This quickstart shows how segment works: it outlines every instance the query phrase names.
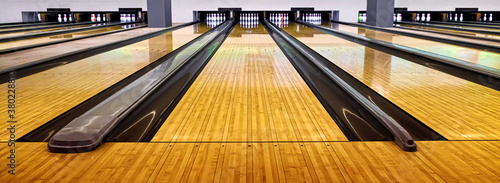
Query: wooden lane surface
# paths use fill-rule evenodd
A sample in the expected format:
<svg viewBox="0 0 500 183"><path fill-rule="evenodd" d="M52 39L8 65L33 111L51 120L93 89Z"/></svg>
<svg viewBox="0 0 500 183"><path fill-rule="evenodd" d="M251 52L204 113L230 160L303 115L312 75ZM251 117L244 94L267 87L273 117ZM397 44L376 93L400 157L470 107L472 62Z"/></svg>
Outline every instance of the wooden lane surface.
<svg viewBox="0 0 500 183"><path fill-rule="evenodd" d="M155 142L272 142L323 141L346 141L347 139L297 72L268 34L244 34L240 37L230 35L201 73L151 141ZM243 28L236 26L231 34L238 34ZM259 29L266 30L260 25Z"/></svg>
<svg viewBox="0 0 500 183"><path fill-rule="evenodd" d="M500 36L498 35L490 35L478 33L465 31L451 30L447 29L433 28L429 27L425 27L410 25L400 25L403 27L407 27L419 29L424 30L429 30L437 32L442 32L451 33L459 35L463 35L472 36L482 37L494 39L500 39ZM400 30L402 29L397 29Z"/></svg>
<svg viewBox="0 0 500 183"><path fill-rule="evenodd" d="M32 75L17 80L16 99L17 126L16 137L17 139L36 128L109 87L171 51L181 46L200 35L200 32L194 32L194 26L189 26L169 33L110 51L80 60L63 66L57 67ZM0 140L6 141L8 136L8 130L0 131ZM7 113L7 106L0 107L0 111ZM0 127L7 128L7 123L3 123ZM2 116L1 120L7 121L7 116ZM7 88L7 83L0 86ZM6 98L6 93L0 95Z"/></svg>
<svg viewBox="0 0 500 183"><path fill-rule="evenodd" d="M498 140L500 135L500 112L495 109L500 109L500 92L414 63L391 55L356 44L328 34L315 34L314 37L296 37L302 42L383 96L445 137L451 140ZM297 31L292 23L289 28L284 28L288 32ZM308 28L301 28L300 31L315 31Z"/></svg>
<svg viewBox="0 0 500 183"><path fill-rule="evenodd" d="M468 29L481 30L496 32L500 32L500 30L497 28L490 28L480 27L472 25L468 24L470 25L465 26L457 25L443 24L427 23L423 23L425 24L429 24L429 25L445 27L460 28Z"/></svg>
<svg viewBox="0 0 500 183"><path fill-rule="evenodd" d="M428 40L399 35L390 33L357 27L353 26L343 25L338 25L339 30L353 33L380 40L413 48L458 59L486 66L493 68L500 69L500 53L493 52L470 48L449 44ZM330 24L336 24L335 22Z"/></svg>
<svg viewBox="0 0 500 183"><path fill-rule="evenodd" d="M15 36L19 36L33 34L47 32L63 30L69 29L82 28L86 27L90 27L94 24L88 24L84 25L80 25L63 27L52 28L36 30L28 31L17 32L0 34L0 38L10 37Z"/></svg>
<svg viewBox="0 0 500 183"><path fill-rule="evenodd" d="M96 34L125 29L127 25L117 25L119 26L108 27L97 29L85 31L69 33L65 34L55 35L37 38L21 40L16 41L6 42L0 43L0 49L5 49L18 47L43 43L62 40L67 39L80 37L85 36L94 35ZM132 24L138 26L144 24L137 23L139 24Z"/></svg>
<svg viewBox="0 0 500 183"><path fill-rule="evenodd" d="M490 45L497 45L500 43L493 41L483 40L475 39L464 37L449 35L441 34L437 33L429 32L414 30L405 29L395 28L388 28L388 29L396 31L399 31L411 33L424 35L437 37L444 38L448 39L455 40L465 41L478 43ZM447 32L450 33L452 32Z"/></svg>
<svg viewBox="0 0 500 183"><path fill-rule="evenodd" d="M123 40L135 37L152 32L157 31L162 29L160 28L139 28L139 29L113 34L97 37L79 40L68 42L52 45L44 46L26 50L5 54L0 55L1 62L0 63L0 69L3 69L39 60L44 59L63 54L83 49L85 49L105 44L111 42Z"/></svg>
<svg viewBox="0 0 500 183"><path fill-rule="evenodd" d="M298 142L256 143L107 143L92 152L76 154L58 154L48 152L47 143L17 143L17 162L16 175L7 174L8 166L0 167L0 182L150 182L416 182L500 182L500 158L478 144L487 142L496 148L500 148L500 141L418 141L419 149L416 153L404 152L392 142L312 142L302 143ZM1 146L0 151L2 157L7 157L8 146ZM1 163L8 163L4 158Z"/></svg>

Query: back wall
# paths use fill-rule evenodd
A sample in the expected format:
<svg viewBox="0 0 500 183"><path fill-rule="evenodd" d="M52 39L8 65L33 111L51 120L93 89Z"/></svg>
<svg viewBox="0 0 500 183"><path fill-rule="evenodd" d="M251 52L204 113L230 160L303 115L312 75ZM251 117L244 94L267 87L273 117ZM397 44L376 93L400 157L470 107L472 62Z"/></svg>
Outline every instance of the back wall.
<svg viewBox="0 0 500 183"><path fill-rule="evenodd" d="M197 10L215 10L220 7L240 7L244 10L290 10L290 7L314 7L318 10L340 10L340 19L344 21L357 21L357 10L365 9L366 5L366 0L280 0L192 0L172 0L173 10L173 22L185 22L192 21L192 11ZM142 8L147 11L147 0L0 0L0 23L11 22L18 22L22 21L21 11L46 11L46 8L71 8L72 11L116 11L120 8Z"/></svg>

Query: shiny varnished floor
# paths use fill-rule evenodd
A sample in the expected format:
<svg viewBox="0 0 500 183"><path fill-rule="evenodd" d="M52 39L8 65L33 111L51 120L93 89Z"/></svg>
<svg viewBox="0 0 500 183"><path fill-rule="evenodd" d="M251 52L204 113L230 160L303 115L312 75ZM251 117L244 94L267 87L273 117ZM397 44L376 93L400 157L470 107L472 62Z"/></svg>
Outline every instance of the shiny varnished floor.
<svg viewBox="0 0 500 183"><path fill-rule="evenodd" d="M203 33L198 31L197 26L203 27L206 24L202 24L190 26L146 40L87 58L25 77L17 80L18 85L17 94L17 105L19 109L17 113L19 120L24 122L18 124L17 139L29 132L75 106L100 92L173 50L183 45ZM1 141L6 141L8 130L0 131ZM0 110L6 113L7 107L2 107ZM7 115L0 118L5 121L7 120ZM64 50L64 44L61 44L59 49ZM6 128L7 122L0 126ZM31 55L31 59L37 57L36 55ZM6 92L0 96L7 97ZM3 87L7 87L7 84L2 84Z"/></svg>
<svg viewBox="0 0 500 183"><path fill-rule="evenodd" d="M306 31L310 37L295 37L380 94L448 139L453 140L500 140L500 112L496 109L500 109L500 92L447 74L370 48L327 34L301 26L297 28L296 24L291 24L285 30L292 35L296 35L297 29L299 32Z"/></svg>
<svg viewBox="0 0 500 183"><path fill-rule="evenodd" d="M443 27L459 28L475 30L488 31L500 33L500 30L497 28L477 27L479 26L463 26L459 25L445 24L425 23L418 23L425 26L426 25L438 26Z"/></svg>
<svg viewBox="0 0 500 183"><path fill-rule="evenodd" d="M465 47L433 41L424 39L420 39L406 36L379 31L353 26L345 25L334 23L325 23L322 25L329 27L335 27L339 30L362 35L368 37L392 43L433 53L459 59L465 61L482 65L497 69L500 69L500 55L499 53Z"/></svg>
<svg viewBox="0 0 500 183"><path fill-rule="evenodd" d="M436 32L424 31L419 31L418 29L414 30L410 29L394 28L387 28L397 31L407 32L410 33L424 35L436 37L449 39L453 40L457 40L471 42L484 44L495 45L500 44L497 42L493 40L495 39L489 40L475 39L475 33L474 36L470 35L465 37L459 35L465 35L463 34L450 34L452 35L445 34L441 34ZM452 33L450 32L444 31L447 33Z"/></svg>
<svg viewBox="0 0 500 183"><path fill-rule="evenodd" d="M80 154L57 154L48 152L47 143L18 143L16 147L18 166L15 176L7 174L8 166L0 167L0 182L209 182L460 182L500 182L500 141L418 141L418 151L413 153L403 151L393 142L347 142L310 90L263 28L244 29L237 26L196 80L154 138L152 143L106 143L94 151ZM377 85L368 85L378 92L387 88L387 95L395 95L395 90L404 84L421 92L423 85L411 85L404 73L417 73L416 77L431 83L431 79L421 76L426 74L443 76L443 74L424 69L405 60L398 60L378 52L366 52L351 43L339 41L335 37L301 27L300 34L306 43L347 60L335 60L354 75ZM100 64L85 63L115 83L116 75L125 74L124 68L134 65L122 63L123 55L110 61L99 59ZM104 88L105 83L100 77L81 79L80 84L86 86L84 93L92 87ZM82 97L73 84L57 94ZM8 157L8 146L0 146L0 156ZM56 77L59 72L66 78L67 73L59 70L45 73ZM56 103L64 107L65 103L30 99L38 103ZM165 40L158 39L154 45L162 45ZM96 80L98 84L91 84L86 80ZM409 71L404 67L413 67L415 71ZM192 35L181 31L186 38ZM26 85L34 84L29 80L25 80ZM28 108L31 104L26 102L22 105ZM64 79L60 76L50 82ZM372 73L374 69L381 70L376 74ZM27 95L23 95L23 101L28 100ZM335 48L332 42L339 42ZM454 119L449 116L440 119ZM135 55L136 60L143 55ZM48 106L52 111L56 106ZM69 74L73 79L78 76ZM140 67L141 62L133 67ZM64 101L72 102L69 98Z"/></svg>
<svg viewBox="0 0 500 183"><path fill-rule="evenodd" d="M154 137L152 142L235 142L312 141L346 141L346 138L309 88L299 75L261 24L256 28L250 29L242 28L237 25L233 31L199 76Z"/></svg>
<svg viewBox="0 0 500 183"><path fill-rule="evenodd" d="M499 153L500 145L499 141L418 141L419 149L416 153L403 152L392 142L317 142L295 143L190 143L171 145L164 143L106 143L94 151L80 154L57 154L48 152L47 143L18 143L16 147L19 164L15 176L7 173L8 167L3 165L0 169L0 182L7 182L127 182L500 182L500 157ZM0 146L0 156L7 157L8 146ZM180 146L186 147L181 151L175 151ZM188 151L190 145L193 152ZM181 174L176 177L171 174Z"/></svg>
<svg viewBox="0 0 500 183"><path fill-rule="evenodd" d="M14 41L0 43L0 49L5 49L18 47L23 46L36 44L49 42L63 40L73 38L98 34L113 31L130 28L142 25L145 25L142 23L133 23L135 24L121 25L115 26L85 31L69 33L65 34L55 35L37 38L29 39Z"/></svg>
<svg viewBox="0 0 500 183"><path fill-rule="evenodd" d="M452 30L439 28L427 27L414 25L404 24L396 24L403 27L407 27L419 30L428 30L432 31L437 32L451 33L459 35L472 36L488 38L493 39L500 39L500 36L498 35L485 34L472 32L467 31L463 30L463 31L456 30Z"/></svg>
<svg viewBox="0 0 500 183"><path fill-rule="evenodd" d="M69 26L52 28L42 29L37 30L25 31L9 33L0 34L0 38L12 37L17 36L27 35L32 34L41 33L54 31L58 31L70 29L84 28L87 27L105 25L109 23L101 23L99 24L93 24L77 25L73 25Z"/></svg>

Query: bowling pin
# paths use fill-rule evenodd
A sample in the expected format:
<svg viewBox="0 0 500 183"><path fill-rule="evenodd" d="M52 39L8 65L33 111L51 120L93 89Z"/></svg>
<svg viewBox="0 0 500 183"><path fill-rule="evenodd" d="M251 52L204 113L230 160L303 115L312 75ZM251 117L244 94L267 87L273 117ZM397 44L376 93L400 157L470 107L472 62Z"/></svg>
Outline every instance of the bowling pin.
<svg viewBox="0 0 500 183"><path fill-rule="evenodd" d="M460 21L463 21L463 13L461 13L460 16Z"/></svg>
<svg viewBox="0 0 500 183"><path fill-rule="evenodd" d="M428 12L426 21L430 21L431 19L431 14L429 13Z"/></svg>
<svg viewBox="0 0 500 183"><path fill-rule="evenodd" d="M393 22L396 22L396 14L393 14Z"/></svg>
<svg viewBox="0 0 500 183"><path fill-rule="evenodd" d="M72 14L69 14L69 21L72 22L73 21L72 16Z"/></svg>
<svg viewBox="0 0 500 183"><path fill-rule="evenodd" d="M67 22L67 16L68 15L64 14L64 19L63 17L64 22Z"/></svg>
<svg viewBox="0 0 500 183"><path fill-rule="evenodd" d="M135 14L132 14L132 21L136 21L136 19Z"/></svg>
<svg viewBox="0 0 500 183"><path fill-rule="evenodd" d="M454 19L454 21L458 21L458 14L456 12Z"/></svg>
<svg viewBox="0 0 500 183"><path fill-rule="evenodd" d="M397 22L401 22L402 20L402 15L403 14L399 13L397 15Z"/></svg>
<svg viewBox="0 0 500 183"><path fill-rule="evenodd" d="M58 22L62 22L62 19L61 14L58 14Z"/></svg>
<svg viewBox="0 0 500 183"><path fill-rule="evenodd" d="M493 15L494 14L490 13L489 21L491 21L489 22L493 21Z"/></svg>
<svg viewBox="0 0 500 183"><path fill-rule="evenodd" d="M484 14L483 21L485 21L486 23L487 19L487 14Z"/></svg>
<svg viewBox="0 0 500 183"><path fill-rule="evenodd" d="M102 16L103 21L106 21L106 15L104 13Z"/></svg>
<svg viewBox="0 0 500 183"><path fill-rule="evenodd" d="M95 22L95 14L91 14L91 22Z"/></svg>
<svg viewBox="0 0 500 183"><path fill-rule="evenodd" d="M415 20L416 21L420 21L420 14L418 12L416 17Z"/></svg>
<svg viewBox="0 0 500 183"><path fill-rule="evenodd" d="M100 14L97 14L97 22L101 22L101 19Z"/></svg>

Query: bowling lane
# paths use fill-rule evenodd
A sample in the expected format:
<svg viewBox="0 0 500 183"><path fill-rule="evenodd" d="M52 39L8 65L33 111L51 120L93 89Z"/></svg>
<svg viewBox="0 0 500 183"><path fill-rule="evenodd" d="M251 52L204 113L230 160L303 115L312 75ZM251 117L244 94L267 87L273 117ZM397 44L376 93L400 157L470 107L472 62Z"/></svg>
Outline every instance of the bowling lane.
<svg viewBox="0 0 500 183"><path fill-rule="evenodd" d="M460 46L422 39L415 38L406 36L379 31L353 26L344 25L335 23L326 23L326 27L335 27L339 30L357 34L376 39L401 45L417 49L423 50L429 52L446 56L459 59L473 63L479 64L493 68L500 69L500 54L493 52L470 48Z"/></svg>
<svg viewBox="0 0 500 183"><path fill-rule="evenodd" d="M417 23L420 25L424 26L429 25L434 26L447 27L463 29L479 30L482 31L488 31L500 33L500 29L498 28L490 28L475 26L469 25L465 26L457 25L443 24L425 23ZM413 21L412 23L414 23ZM403 22L402 24L404 24Z"/></svg>
<svg viewBox="0 0 500 183"><path fill-rule="evenodd" d="M13 30L21 30L29 28L41 28L54 26L61 25L67 25L69 26L76 23L67 23L61 24L63 23L57 23L53 22L51 23L41 23L25 24L21 27L17 27L21 25L20 24L16 25L8 25L0 26L0 31ZM13 26L15 27L12 27Z"/></svg>
<svg viewBox="0 0 500 183"><path fill-rule="evenodd" d="M120 25L91 30L86 31L76 32L65 34L56 35L36 38L16 41L6 42L0 43L0 49L5 49L36 44L49 42L62 40L65 39L75 38L79 37L93 35L108 32L124 29L132 28L137 26L146 25L145 23L133 23L135 24Z"/></svg>
<svg viewBox="0 0 500 183"><path fill-rule="evenodd" d="M238 24L197 78L155 135L151 142L226 142L277 142L316 141L347 141L347 139L316 97L267 32L262 24L254 24L244 25ZM244 28L249 26L258 26L254 28Z"/></svg>
<svg viewBox="0 0 500 183"><path fill-rule="evenodd" d="M64 54L105 44L112 42L119 41L143 35L149 33L161 30L161 28L141 28L138 29L122 32L96 37L73 41L51 45L39 47L0 55L1 62L0 63L0 69L4 69L25 64L36 61Z"/></svg>
<svg viewBox="0 0 500 183"><path fill-rule="evenodd" d="M437 37L455 40L465 41L478 43L490 45L495 45L500 44L497 42L492 40L492 41L476 39L474 39L475 35L475 33L473 38L470 34L469 37L464 37L451 35L441 34L433 32L422 31L416 30L405 29L395 28L386 28L388 29L396 31L408 32L409 33L424 35L429 36ZM445 31L445 33L450 33L447 31Z"/></svg>
<svg viewBox="0 0 500 183"><path fill-rule="evenodd" d="M68 25L70 26L51 28L43 29L28 31L15 32L11 33L6 33L0 34L0 38L12 37L17 36L27 35L39 33L43 33L47 32L65 30L70 29L83 28L88 27L106 25L111 23L101 23L99 24L94 24L76 25Z"/></svg>
<svg viewBox="0 0 500 183"><path fill-rule="evenodd" d="M437 28L421 26L405 24L396 24L396 26L406 27L419 30L427 30L437 32L446 33L450 33L458 35L471 36L487 38L494 39L500 39L500 36L498 35L485 34L467 31L464 30L464 31L453 30ZM400 30L402 29L397 29Z"/></svg>
<svg viewBox="0 0 500 183"><path fill-rule="evenodd" d="M16 126L16 138L19 138L43 124L93 96L161 57L183 45L210 29L204 23L200 23L173 31L156 37L87 58L25 77L17 79L16 97L17 117L19 121ZM0 131L1 140L6 141L9 136L7 130ZM0 111L7 113L7 106L1 106ZM7 128L7 123L2 123L1 128ZM2 116L1 120L7 121L7 116ZM5 92L0 97L7 97ZM2 84L1 87L7 87L7 84ZM106 41L106 39L101 39L101 41Z"/></svg>
<svg viewBox="0 0 500 183"><path fill-rule="evenodd" d="M410 61L375 50L307 27L291 23L289 27L283 29L292 35L372 89L427 125L446 138L450 140L498 140L500 136L500 110L500 92L418 64Z"/></svg>

